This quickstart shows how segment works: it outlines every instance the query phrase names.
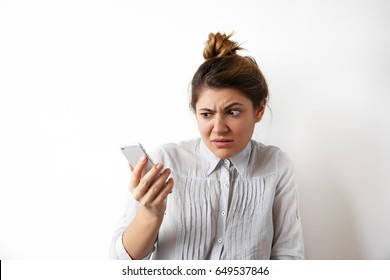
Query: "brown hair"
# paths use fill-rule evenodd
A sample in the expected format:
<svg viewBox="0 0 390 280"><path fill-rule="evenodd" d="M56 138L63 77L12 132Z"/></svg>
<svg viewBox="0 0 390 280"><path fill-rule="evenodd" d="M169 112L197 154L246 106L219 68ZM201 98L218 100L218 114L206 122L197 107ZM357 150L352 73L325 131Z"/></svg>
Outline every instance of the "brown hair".
<svg viewBox="0 0 390 280"><path fill-rule="evenodd" d="M238 43L230 40L233 33L228 35L219 33L210 33L203 52L203 55L206 60L197 70L193 77L191 85L191 100L190 105L195 112L197 102L202 89L207 88L233 88L240 91L252 101L254 108L259 108L262 101L268 99L268 89L266 81L255 60L252 57L236 55L236 51L243 50Z"/></svg>

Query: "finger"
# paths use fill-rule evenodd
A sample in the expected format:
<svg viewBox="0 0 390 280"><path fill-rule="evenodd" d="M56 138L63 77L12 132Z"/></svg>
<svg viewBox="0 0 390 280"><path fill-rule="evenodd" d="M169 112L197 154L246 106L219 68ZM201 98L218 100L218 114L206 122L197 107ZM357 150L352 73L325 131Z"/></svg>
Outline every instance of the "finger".
<svg viewBox="0 0 390 280"><path fill-rule="evenodd" d="M168 168L166 169L156 177L155 177L153 182L149 188L148 191L152 196L154 193L154 197L152 197L152 199L157 195L161 188L163 188L166 181L171 173L171 170Z"/></svg>
<svg viewBox="0 0 390 280"><path fill-rule="evenodd" d="M174 181L173 178L169 178L165 185L154 199L151 205L155 206L165 202L165 201L167 198L167 197L172 191L174 185Z"/></svg>
<svg viewBox="0 0 390 280"><path fill-rule="evenodd" d="M131 172L133 172L134 168L129 162L129 167Z"/></svg>
<svg viewBox="0 0 390 280"><path fill-rule="evenodd" d="M150 189L154 182L159 179L160 175L159 174L163 168L163 164L159 163L155 165L154 165L152 169L145 174L141 179L139 183L137 188L140 192L145 193Z"/></svg>
<svg viewBox="0 0 390 280"><path fill-rule="evenodd" d="M144 155L143 157L141 157L134 168L133 167L132 174L130 180L129 187L131 191L138 185L141 179L142 175L142 173L147 163L147 159Z"/></svg>
<svg viewBox="0 0 390 280"><path fill-rule="evenodd" d="M143 204L148 203L149 196L145 198L146 191L147 192L154 181L158 178L159 173L163 168L163 164L159 163L155 165L140 179L138 178L142 176L141 175L137 178L138 182L137 184L132 183L134 184L130 187L130 191L132 192L134 199L138 201Z"/></svg>
<svg viewBox="0 0 390 280"><path fill-rule="evenodd" d="M149 201L152 201L159 193L162 188L164 188L164 186L171 172L172 171L168 168L167 168L160 174L147 191L145 195L145 199Z"/></svg>

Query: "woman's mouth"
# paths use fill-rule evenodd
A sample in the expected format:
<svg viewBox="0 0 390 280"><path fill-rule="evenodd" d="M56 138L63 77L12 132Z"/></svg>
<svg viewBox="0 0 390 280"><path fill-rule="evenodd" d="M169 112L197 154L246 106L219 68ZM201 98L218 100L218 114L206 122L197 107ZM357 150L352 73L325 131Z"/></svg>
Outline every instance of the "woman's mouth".
<svg viewBox="0 0 390 280"><path fill-rule="evenodd" d="M233 140L229 139L213 139L215 140L211 140L212 144L218 148L227 148L231 146L232 146L233 142Z"/></svg>

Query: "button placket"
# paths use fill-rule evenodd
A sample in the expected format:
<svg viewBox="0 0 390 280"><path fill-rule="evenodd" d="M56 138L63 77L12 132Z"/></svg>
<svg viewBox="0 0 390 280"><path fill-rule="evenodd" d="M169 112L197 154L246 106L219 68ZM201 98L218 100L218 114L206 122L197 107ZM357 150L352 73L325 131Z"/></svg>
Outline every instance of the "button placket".
<svg viewBox="0 0 390 280"><path fill-rule="evenodd" d="M220 231L217 236L219 237L217 241L219 245L220 244L223 244L225 233L226 228L227 210L229 196L230 178L230 160L226 159L222 162L220 179L221 187L221 192L220 203L219 207L220 211L219 219L221 222L222 228L220 228Z"/></svg>

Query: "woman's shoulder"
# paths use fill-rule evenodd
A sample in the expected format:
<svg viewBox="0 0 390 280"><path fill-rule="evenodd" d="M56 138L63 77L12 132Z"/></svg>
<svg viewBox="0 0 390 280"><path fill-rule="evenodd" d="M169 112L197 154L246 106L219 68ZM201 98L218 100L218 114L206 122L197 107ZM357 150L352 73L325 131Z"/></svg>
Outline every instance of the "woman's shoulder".
<svg viewBox="0 0 390 280"><path fill-rule="evenodd" d="M162 145L156 149L156 152L158 152L166 154L174 154L175 156L189 154L194 154L194 153L196 149L199 144L199 139L191 139L189 140L188 140L177 142L166 143Z"/></svg>
<svg viewBox="0 0 390 280"><path fill-rule="evenodd" d="M276 146L270 145L265 145L265 144L252 139L251 141L252 147L252 151L253 149L258 150L263 152L274 153L280 151L280 148Z"/></svg>
<svg viewBox="0 0 390 280"><path fill-rule="evenodd" d="M260 142L252 140L252 146L251 161L253 166L257 166L256 170L261 170L265 173L278 173L282 169L287 168L285 167L291 166L290 160L287 154L280 148L276 146L272 145L266 145Z"/></svg>
<svg viewBox="0 0 390 280"><path fill-rule="evenodd" d="M251 140L251 145L252 155L255 155L255 158L260 159L258 158L267 159L267 161L268 161L272 159L276 159L282 151L279 147L271 145L266 145L260 142L253 140Z"/></svg>
<svg viewBox="0 0 390 280"><path fill-rule="evenodd" d="M153 158L157 162L162 162L166 166L178 170L180 166L186 166L190 165L190 163L194 162L194 157L196 156L196 152L198 148L200 143L200 139L192 139L173 143L167 143L162 145L155 150L153 154Z"/></svg>

